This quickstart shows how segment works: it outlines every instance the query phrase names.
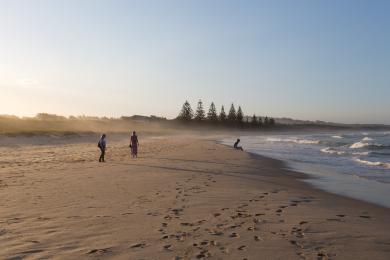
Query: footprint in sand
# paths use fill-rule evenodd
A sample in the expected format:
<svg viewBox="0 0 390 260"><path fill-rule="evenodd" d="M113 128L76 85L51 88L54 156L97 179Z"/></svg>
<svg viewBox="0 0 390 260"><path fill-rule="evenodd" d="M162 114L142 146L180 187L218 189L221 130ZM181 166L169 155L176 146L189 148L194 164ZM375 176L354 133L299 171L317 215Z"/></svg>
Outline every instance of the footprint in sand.
<svg viewBox="0 0 390 260"><path fill-rule="evenodd" d="M222 236L224 233L220 231L213 231L209 234L217 236Z"/></svg>
<svg viewBox="0 0 390 260"><path fill-rule="evenodd" d="M245 203L239 206L238 205L238 209L241 209L248 206L249 205Z"/></svg>
<svg viewBox="0 0 390 260"><path fill-rule="evenodd" d="M367 215L361 215L358 217L366 219L371 219L371 216Z"/></svg>
<svg viewBox="0 0 390 260"><path fill-rule="evenodd" d="M172 249L172 245L168 244L166 245L164 245L163 248L165 250L171 251Z"/></svg>
<svg viewBox="0 0 390 260"><path fill-rule="evenodd" d="M180 215L183 210L183 208L176 208L171 210L176 216Z"/></svg>
<svg viewBox="0 0 390 260"><path fill-rule="evenodd" d="M237 249L241 251L246 250L247 247L244 245L241 246L237 248Z"/></svg>
<svg viewBox="0 0 390 260"><path fill-rule="evenodd" d="M303 238L304 236L304 234L301 228L293 227L291 233L292 234L296 237L299 238Z"/></svg>
<svg viewBox="0 0 390 260"><path fill-rule="evenodd" d="M329 221L342 222L343 222L345 221L340 219L334 218L328 218L325 220Z"/></svg>
<svg viewBox="0 0 390 260"><path fill-rule="evenodd" d="M211 255L208 250L203 250L198 254L197 253L196 258L200 259L203 258L207 258L211 256Z"/></svg>
<svg viewBox="0 0 390 260"><path fill-rule="evenodd" d="M94 249L90 250L87 254L89 255L94 254L103 254L112 252L111 248L103 248L101 249Z"/></svg>
<svg viewBox="0 0 390 260"><path fill-rule="evenodd" d="M180 225L185 226L194 226L194 224L185 222L181 223L180 224Z"/></svg>
<svg viewBox="0 0 390 260"><path fill-rule="evenodd" d="M240 237L239 234L235 233L231 233L229 237L236 238Z"/></svg>
<svg viewBox="0 0 390 260"><path fill-rule="evenodd" d="M219 248L222 253L229 254L230 250L229 252L229 248L225 247L223 247L223 246Z"/></svg>
<svg viewBox="0 0 390 260"><path fill-rule="evenodd" d="M129 247L132 248L143 248L147 245L144 243L136 243L134 244L133 244Z"/></svg>

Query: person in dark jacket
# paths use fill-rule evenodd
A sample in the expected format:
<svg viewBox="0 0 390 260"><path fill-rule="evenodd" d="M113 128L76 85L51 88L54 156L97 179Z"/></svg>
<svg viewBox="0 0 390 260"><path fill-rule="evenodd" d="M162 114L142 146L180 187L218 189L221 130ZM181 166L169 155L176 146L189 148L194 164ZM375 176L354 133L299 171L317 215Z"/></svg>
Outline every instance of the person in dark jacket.
<svg viewBox="0 0 390 260"><path fill-rule="evenodd" d="M98 143L98 147L100 148L101 154L99 158L99 162L105 162L105 157L104 159L106 148L106 136L107 135L103 134L100 139Z"/></svg>
<svg viewBox="0 0 390 260"><path fill-rule="evenodd" d="M243 149L240 145L239 147L238 145L240 141L240 139L237 139L237 140L234 144L233 146L235 149L243 151Z"/></svg>

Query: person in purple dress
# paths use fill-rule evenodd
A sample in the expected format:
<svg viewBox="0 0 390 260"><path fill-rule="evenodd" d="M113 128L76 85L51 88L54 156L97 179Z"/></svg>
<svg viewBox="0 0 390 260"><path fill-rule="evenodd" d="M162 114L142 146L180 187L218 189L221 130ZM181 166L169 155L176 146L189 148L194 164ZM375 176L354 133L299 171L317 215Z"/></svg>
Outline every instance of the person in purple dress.
<svg viewBox="0 0 390 260"><path fill-rule="evenodd" d="M133 131L133 133L130 139L130 142L131 154L133 158L136 157L137 157L138 147L139 145L138 138L135 131Z"/></svg>

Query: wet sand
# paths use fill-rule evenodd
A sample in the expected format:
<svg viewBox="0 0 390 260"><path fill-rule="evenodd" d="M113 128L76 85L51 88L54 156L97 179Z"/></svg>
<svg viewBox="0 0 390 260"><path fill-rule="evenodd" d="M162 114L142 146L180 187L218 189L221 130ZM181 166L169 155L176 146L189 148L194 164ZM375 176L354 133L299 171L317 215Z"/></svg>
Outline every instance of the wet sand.
<svg viewBox="0 0 390 260"><path fill-rule="evenodd" d="M88 144L9 146L0 148L0 259L204 259L390 259L390 209L328 193L312 188L301 180L305 175L283 169L283 164L277 161L234 150L210 140L201 140L190 137L141 140L139 159L131 159L127 142L110 142L105 163L97 163L99 153L95 143Z"/></svg>

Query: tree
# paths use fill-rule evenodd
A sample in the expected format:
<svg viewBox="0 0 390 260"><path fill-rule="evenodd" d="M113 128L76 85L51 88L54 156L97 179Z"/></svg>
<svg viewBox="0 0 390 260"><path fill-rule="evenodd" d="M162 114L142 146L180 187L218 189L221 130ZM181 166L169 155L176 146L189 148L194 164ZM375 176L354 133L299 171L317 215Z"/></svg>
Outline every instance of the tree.
<svg viewBox="0 0 390 260"><path fill-rule="evenodd" d="M201 100L198 101L197 109L195 115L195 120L199 121L203 121L205 118L205 112L203 108L203 104Z"/></svg>
<svg viewBox="0 0 390 260"><path fill-rule="evenodd" d="M219 117L219 119L221 122L225 122L227 118L226 115L224 108L224 106L222 105Z"/></svg>
<svg viewBox="0 0 390 260"><path fill-rule="evenodd" d="M243 121L243 117L244 117L241 107L239 106L237 111L236 118L237 121L240 125Z"/></svg>
<svg viewBox="0 0 390 260"><path fill-rule="evenodd" d="M218 121L218 118L216 108L213 102L211 104L207 115L207 119L212 122L214 122Z"/></svg>
<svg viewBox="0 0 390 260"><path fill-rule="evenodd" d="M185 121L190 121L193 117L193 111L188 101L185 101L185 102L182 107L181 111L178 117L178 119Z"/></svg>
<svg viewBox="0 0 390 260"><path fill-rule="evenodd" d="M267 116L264 118L264 125L267 126L269 125L269 120Z"/></svg>
<svg viewBox="0 0 390 260"><path fill-rule="evenodd" d="M260 117L258 117L258 125L260 128L263 124L262 118Z"/></svg>
<svg viewBox="0 0 390 260"><path fill-rule="evenodd" d="M227 118L229 122L235 122L237 118L236 113L234 106L233 102L229 111L228 117Z"/></svg>
<svg viewBox="0 0 390 260"><path fill-rule="evenodd" d="M252 116L251 125L253 126L257 126L258 125L258 121L255 114Z"/></svg>

